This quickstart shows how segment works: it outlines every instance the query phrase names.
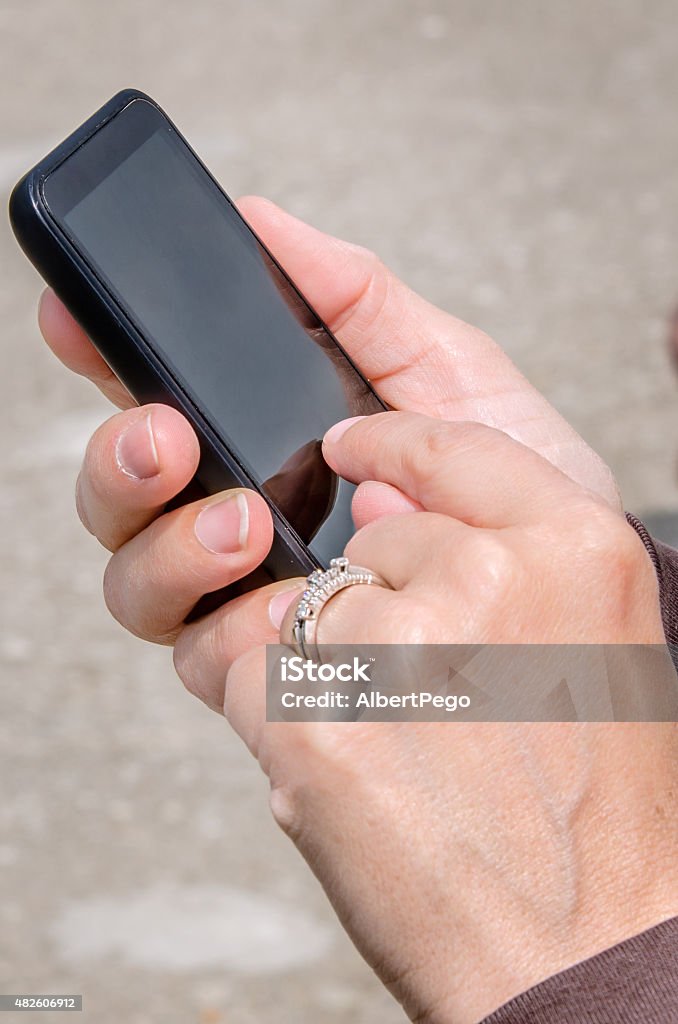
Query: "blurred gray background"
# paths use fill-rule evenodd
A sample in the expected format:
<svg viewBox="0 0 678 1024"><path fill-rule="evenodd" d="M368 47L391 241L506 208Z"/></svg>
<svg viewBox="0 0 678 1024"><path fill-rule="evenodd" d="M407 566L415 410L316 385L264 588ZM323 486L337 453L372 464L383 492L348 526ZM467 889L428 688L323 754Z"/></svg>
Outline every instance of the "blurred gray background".
<svg viewBox="0 0 678 1024"><path fill-rule="evenodd" d="M232 194L260 192L321 227L370 246L426 297L488 330L615 469L628 507L649 518L667 537L675 533L678 393L665 350L668 318L678 299L678 59L678 8L672 0L574 0L570 3L384 0L283 0L277 4L236 2L1 0L0 5L0 180L5 196L16 178L115 91L131 84L156 96ZM13 242L5 217L0 225L2 595L0 721L0 992L83 992L86 1019L101 1024L203 1024L397 1022L403 1017L355 953L298 856L268 818L266 784L226 725L187 695L173 676L170 654L129 637L106 615L99 590L105 555L77 524L71 494L81 455L90 431L111 411L91 385L64 372L40 341L34 313L40 282Z"/></svg>

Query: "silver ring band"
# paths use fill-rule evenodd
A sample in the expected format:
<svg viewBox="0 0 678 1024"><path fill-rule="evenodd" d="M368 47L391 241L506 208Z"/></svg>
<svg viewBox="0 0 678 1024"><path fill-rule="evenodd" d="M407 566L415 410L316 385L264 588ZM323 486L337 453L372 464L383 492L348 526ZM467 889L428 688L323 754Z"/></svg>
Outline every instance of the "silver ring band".
<svg viewBox="0 0 678 1024"><path fill-rule="evenodd" d="M316 638L319 617L322 610L329 601L345 588L359 584L380 586L388 589L392 589L388 583L375 572L360 566L350 565L348 559L344 557L331 558L329 570L316 570L307 577L307 586L296 605L291 605L284 617L280 632L281 642L294 648L299 655L306 659L319 661L319 654Z"/></svg>

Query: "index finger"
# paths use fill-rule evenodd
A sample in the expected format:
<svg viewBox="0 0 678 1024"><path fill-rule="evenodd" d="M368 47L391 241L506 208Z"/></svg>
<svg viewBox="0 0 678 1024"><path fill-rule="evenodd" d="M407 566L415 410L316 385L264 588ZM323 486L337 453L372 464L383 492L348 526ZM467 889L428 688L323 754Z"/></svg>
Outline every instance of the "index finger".
<svg viewBox="0 0 678 1024"><path fill-rule="evenodd" d="M470 525L494 529L541 520L546 514L573 508L573 503L581 499L581 505L603 500L576 484L543 457L501 431L479 423L439 421L420 414L393 411L344 420L330 428L323 440L323 456L336 473L354 483L375 479L397 488L428 510L449 515Z"/></svg>
<svg viewBox="0 0 678 1024"><path fill-rule="evenodd" d="M90 379L111 402L122 409L127 409L137 404L95 348L86 333L70 313L52 290L48 288L41 295L38 312L38 320L41 333L50 348L61 362L74 372Z"/></svg>

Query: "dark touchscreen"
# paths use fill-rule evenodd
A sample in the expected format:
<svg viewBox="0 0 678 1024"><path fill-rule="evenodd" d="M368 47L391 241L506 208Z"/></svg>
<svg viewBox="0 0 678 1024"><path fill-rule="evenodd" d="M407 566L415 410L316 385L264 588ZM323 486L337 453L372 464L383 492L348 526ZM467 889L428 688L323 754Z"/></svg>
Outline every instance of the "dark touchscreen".
<svg viewBox="0 0 678 1024"><path fill-rule="evenodd" d="M350 515L351 485L337 479L322 459L319 440L330 425L343 417L382 410L383 406L191 152L153 105L136 99L45 180L45 199L52 213L88 259L115 298L208 421L227 442L238 460L281 510L290 525L323 564L340 551L353 531Z"/></svg>

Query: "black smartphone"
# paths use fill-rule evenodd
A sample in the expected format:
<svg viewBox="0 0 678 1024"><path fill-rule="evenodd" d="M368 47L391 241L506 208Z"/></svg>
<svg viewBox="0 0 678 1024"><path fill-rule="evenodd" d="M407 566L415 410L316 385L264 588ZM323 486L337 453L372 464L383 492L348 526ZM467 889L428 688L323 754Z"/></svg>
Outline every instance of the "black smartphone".
<svg viewBox="0 0 678 1024"><path fill-rule="evenodd" d="M115 96L37 165L14 188L10 201L10 220L24 252L88 334L110 367L138 403L161 402L179 409L195 428L202 451L195 484L206 494L239 485L257 489L270 504L275 528L274 543L264 564L219 599L273 580L308 574L341 553L353 530L350 507L353 487L333 473L322 458L321 439L326 429L341 418L384 410L385 405L160 107L139 90L125 90Z"/></svg>

